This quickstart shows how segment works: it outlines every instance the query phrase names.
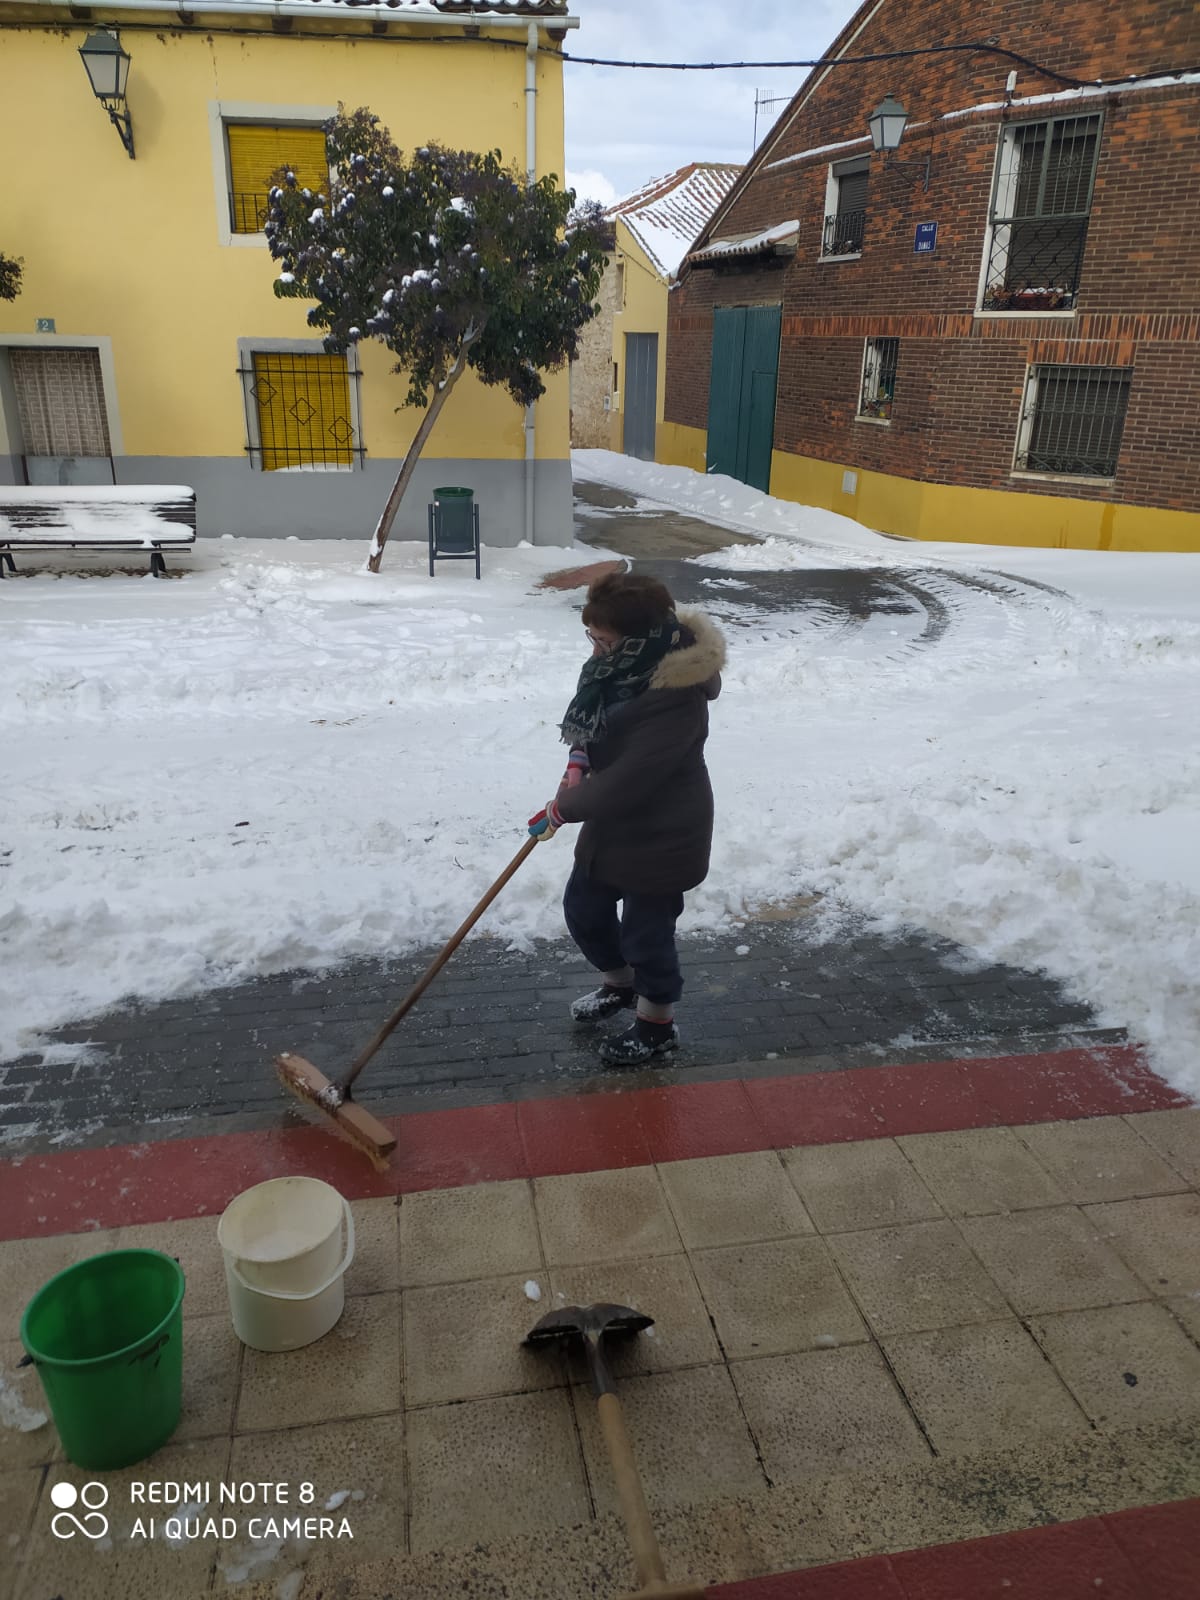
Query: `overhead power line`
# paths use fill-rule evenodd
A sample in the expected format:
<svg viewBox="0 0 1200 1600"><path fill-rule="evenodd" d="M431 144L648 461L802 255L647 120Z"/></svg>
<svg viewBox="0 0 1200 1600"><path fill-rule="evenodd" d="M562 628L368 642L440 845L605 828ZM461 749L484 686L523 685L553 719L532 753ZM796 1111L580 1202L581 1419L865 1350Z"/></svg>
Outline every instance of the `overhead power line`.
<svg viewBox="0 0 1200 1600"><path fill-rule="evenodd" d="M1056 70L992 42L982 41L859 55L784 61L690 62L636 61L586 57L559 51L563 60L578 65L665 71L773 70L828 68L903 60L921 56L955 53L984 53L994 55L1027 68L1044 77L1074 88L1097 88L1123 82L1134 83L1152 78L1180 75L1196 71L1196 67L1178 68L1162 67L1152 71L1109 80L1079 78Z"/></svg>

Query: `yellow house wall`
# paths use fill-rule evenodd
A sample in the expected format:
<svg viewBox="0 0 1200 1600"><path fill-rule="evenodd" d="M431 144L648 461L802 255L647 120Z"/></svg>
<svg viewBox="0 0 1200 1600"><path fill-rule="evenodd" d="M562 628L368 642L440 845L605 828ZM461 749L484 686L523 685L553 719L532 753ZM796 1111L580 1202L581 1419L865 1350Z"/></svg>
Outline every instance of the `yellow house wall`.
<svg viewBox="0 0 1200 1600"><path fill-rule="evenodd" d="M625 336L631 333L658 334L658 366L656 391L657 423L662 424L665 398L667 322L667 285L623 221L617 219L614 261L624 262L624 287L623 304L616 307L613 322L612 360L619 364L620 388L610 416L610 448L619 452L623 447L624 409L627 371Z"/></svg>
<svg viewBox="0 0 1200 1600"><path fill-rule="evenodd" d="M241 457L245 446L244 407L238 369L238 339L312 339L303 302L276 300L271 289L276 267L261 244L221 245L209 110L211 101L244 102L263 107L367 105L383 119L402 151L432 140L462 148L499 149L523 168L525 157L524 51L494 44L271 34L246 37L134 27L135 14L116 14L132 62L128 90L137 157L130 161L89 88L77 52L92 23L0 30L4 91L0 98L0 146L8 151L0 248L24 258L24 290L14 303L0 303L0 334L33 334L35 317L54 317L59 343L73 335L110 337L124 455ZM512 458L524 456L523 414L502 390L486 389L469 375L461 381L425 449L430 457ZM419 419L418 410L395 410L404 397L387 352L369 341L360 346L362 439L374 457L402 457ZM562 64L542 54L538 69L538 172L563 172ZM538 457L565 460L569 451L566 371L548 378L548 394L538 406Z"/></svg>
<svg viewBox="0 0 1200 1600"><path fill-rule="evenodd" d="M917 481L784 452L773 451L770 493L780 498L837 512L879 531L922 540L1077 549L1158 552L1200 552L1200 516L1190 513L1082 500L1066 496L990 490ZM659 461L705 471L706 438L704 430L668 423L659 428ZM856 491L848 494L843 488L843 474L856 473Z"/></svg>

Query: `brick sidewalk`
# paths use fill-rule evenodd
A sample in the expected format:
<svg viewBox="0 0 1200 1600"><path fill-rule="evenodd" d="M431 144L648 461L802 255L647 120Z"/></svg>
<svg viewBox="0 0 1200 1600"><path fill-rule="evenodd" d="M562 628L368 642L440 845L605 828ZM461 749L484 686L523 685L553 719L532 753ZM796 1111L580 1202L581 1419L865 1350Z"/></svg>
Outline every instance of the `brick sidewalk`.
<svg viewBox="0 0 1200 1600"><path fill-rule="evenodd" d="M694 936L681 942L688 990L678 1012L686 1048L650 1081L703 1080L738 1060L771 1072L774 1057L801 1071L963 1049L1038 1048L1055 1034L1071 1040L1097 1036L1092 1014L1044 976L1004 966L972 964L955 946L915 933L892 939L866 934L826 944L812 939L803 921L750 922L724 937ZM401 960L363 962L326 974L289 973L188 999L130 1007L53 1032L54 1043L90 1046L81 1061L34 1053L0 1066L0 1125L10 1149L48 1149L65 1133L86 1141L175 1137L181 1133L277 1123L284 1109L269 1061L279 1049L299 1050L332 1074L349 1062L437 952L428 948ZM613 1084L615 1075L595 1058L595 1035L571 1026L568 1001L595 983L595 975L565 941L524 956L482 938L465 944L365 1073L359 1092L364 1103L393 1112L523 1098Z"/></svg>

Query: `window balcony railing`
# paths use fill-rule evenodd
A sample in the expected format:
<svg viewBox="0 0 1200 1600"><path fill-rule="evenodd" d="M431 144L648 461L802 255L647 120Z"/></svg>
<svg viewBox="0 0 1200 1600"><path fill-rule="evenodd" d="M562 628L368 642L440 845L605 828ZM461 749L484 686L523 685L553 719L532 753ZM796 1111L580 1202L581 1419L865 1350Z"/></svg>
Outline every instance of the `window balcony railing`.
<svg viewBox="0 0 1200 1600"><path fill-rule="evenodd" d="M1068 310L1074 307L1080 277L1088 220L1086 216L996 219L993 224L982 309L990 311L1039 311Z"/></svg>
<svg viewBox="0 0 1200 1600"><path fill-rule="evenodd" d="M843 211L842 213L825 217L822 250L823 257L841 256L861 253L862 249L867 214L865 210Z"/></svg>
<svg viewBox="0 0 1200 1600"><path fill-rule="evenodd" d="M236 234L255 234L263 231L267 217L269 195L266 191L259 193L233 192L229 194L231 231Z"/></svg>

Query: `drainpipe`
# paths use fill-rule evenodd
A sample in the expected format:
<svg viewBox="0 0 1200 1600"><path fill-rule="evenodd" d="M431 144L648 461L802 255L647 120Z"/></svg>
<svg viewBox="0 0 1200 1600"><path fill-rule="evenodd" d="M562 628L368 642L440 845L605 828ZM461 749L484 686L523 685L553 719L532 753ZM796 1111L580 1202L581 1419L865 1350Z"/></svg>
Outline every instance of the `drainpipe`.
<svg viewBox="0 0 1200 1600"><path fill-rule="evenodd" d="M525 59L526 151L526 170L527 184L532 186L536 179L537 89L536 80L538 43L538 28L536 22L528 23ZM534 541L534 507L536 440L536 406L532 404L525 408L524 430L525 448L524 491L524 538L531 545Z"/></svg>

